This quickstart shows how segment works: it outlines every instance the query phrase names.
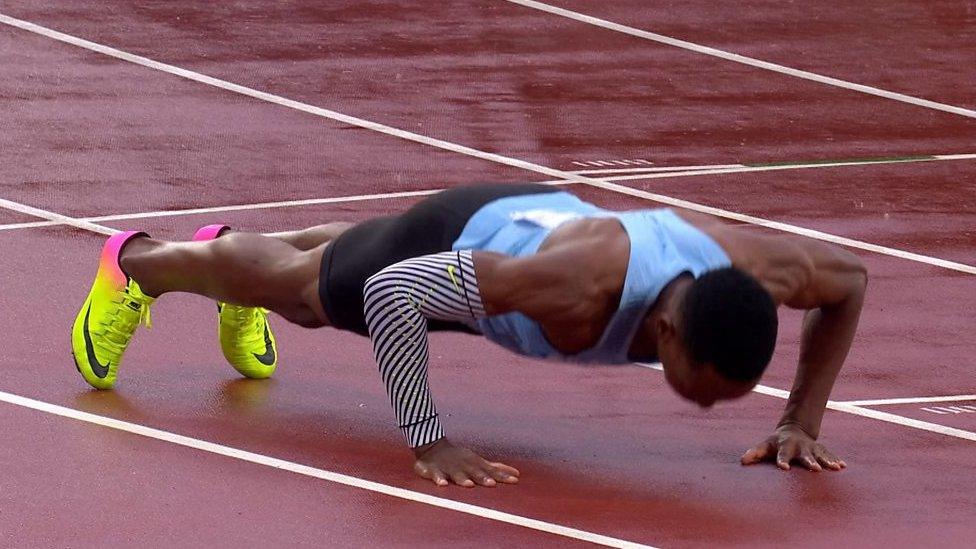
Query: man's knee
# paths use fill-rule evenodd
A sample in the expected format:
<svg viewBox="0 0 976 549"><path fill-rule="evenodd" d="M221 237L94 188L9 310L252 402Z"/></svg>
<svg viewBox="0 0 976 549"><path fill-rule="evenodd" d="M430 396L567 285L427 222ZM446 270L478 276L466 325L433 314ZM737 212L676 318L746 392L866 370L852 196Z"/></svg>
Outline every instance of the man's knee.
<svg viewBox="0 0 976 549"><path fill-rule="evenodd" d="M318 327L326 325L318 293L320 268L324 245L312 250L299 252L273 266L271 275L275 278L274 284L284 290L284 299L280 303L278 312L291 322L304 327Z"/></svg>

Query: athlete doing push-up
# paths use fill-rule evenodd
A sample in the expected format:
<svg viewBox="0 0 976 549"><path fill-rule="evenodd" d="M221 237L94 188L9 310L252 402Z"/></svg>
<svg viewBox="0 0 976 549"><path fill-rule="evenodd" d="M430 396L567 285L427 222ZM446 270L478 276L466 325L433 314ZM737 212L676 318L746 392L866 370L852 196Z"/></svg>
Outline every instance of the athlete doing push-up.
<svg viewBox="0 0 976 549"><path fill-rule="evenodd" d="M842 469L846 464L817 442L827 399L853 339L866 289L866 270L853 254L822 242L789 235L768 235L706 216L668 210L607 211L546 185L486 185L456 188L431 196L402 214L356 224L334 223L294 232L265 235L236 232L221 224L201 228L192 242L163 242L138 232L118 233L106 241L93 287L74 324L72 339L76 366L89 384L106 390L114 385L123 353L154 299L167 292L189 292L218 300L221 346L228 361L243 375L254 378L270 377L277 365L276 343L265 316L268 309L306 328L328 326L368 336L399 425L416 456L414 471L440 485L485 486L518 482L517 469L486 460L446 439L427 384L427 330L459 330L474 333L525 356L586 363L616 364L639 360L661 360L668 384L683 397L704 406L747 394L756 384L773 355L779 305L806 310L796 382L774 434L742 455L744 465L772 459L784 470L796 462L811 470Z"/></svg>

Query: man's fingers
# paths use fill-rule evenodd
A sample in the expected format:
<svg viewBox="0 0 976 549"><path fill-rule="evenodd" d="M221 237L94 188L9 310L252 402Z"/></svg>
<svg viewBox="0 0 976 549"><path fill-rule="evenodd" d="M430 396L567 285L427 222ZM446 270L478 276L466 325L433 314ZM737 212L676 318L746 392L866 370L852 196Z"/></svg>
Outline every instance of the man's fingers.
<svg viewBox="0 0 976 549"><path fill-rule="evenodd" d="M497 466L499 464L492 463L488 463L486 469L487 471L496 481L510 484L514 484L518 482L518 477Z"/></svg>
<svg viewBox="0 0 976 549"><path fill-rule="evenodd" d="M451 478L455 484L465 487L471 487L475 486L475 482L471 480L466 473L462 471L458 471L451 474Z"/></svg>
<svg viewBox="0 0 976 549"><path fill-rule="evenodd" d="M448 479L446 474L439 470L435 470L433 473L432 478L436 485L441 486L446 486L449 484Z"/></svg>
<svg viewBox="0 0 976 549"><path fill-rule="evenodd" d="M770 456L774 451L775 446L773 442L767 441L746 451L741 457L740 461L742 465L749 465L761 462Z"/></svg>
<svg viewBox="0 0 976 549"><path fill-rule="evenodd" d="M779 448L776 459L776 463L779 468L783 470L790 470L790 463L793 458L797 456L796 445L792 442L784 442Z"/></svg>
<svg viewBox="0 0 976 549"><path fill-rule="evenodd" d="M496 481L487 471L480 469L473 469L468 472L468 476L474 480L479 485L489 487L493 487L496 485Z"/></svg>
<svg viewBox="0 0 976 549"><path fill-rule="evenodd" d="M488 462L489 470L492 471L494 477L498 480L505 482L509 482L513 483L517 481L520 475L519 470L515 468L499 462Z"/></svg>
<svg viewBox="0 0 976 549"><path fill-rule="evenodd" d="M808 449L802 452L798 459L805 467L811 471L817 472L822 471L822 467L818 461L813 455L811 451Z"/></svg>
<svg viewBox="0 0 976 549"><path fill-rule="evenodd" d="M419 460L414 463L414 469L417 474L423 478L431 480L439 486L444 486L448 484L447 476L440 470L432 467Z"/></svg>
<svg viewBox="0 0 976 549"><path fill-rule="evenodd" d="M819 462L824 466L832 470L838 471L844 468L846 465L843 461L839 459L821 445L817 445L814 449L814 454Z"/></svg>

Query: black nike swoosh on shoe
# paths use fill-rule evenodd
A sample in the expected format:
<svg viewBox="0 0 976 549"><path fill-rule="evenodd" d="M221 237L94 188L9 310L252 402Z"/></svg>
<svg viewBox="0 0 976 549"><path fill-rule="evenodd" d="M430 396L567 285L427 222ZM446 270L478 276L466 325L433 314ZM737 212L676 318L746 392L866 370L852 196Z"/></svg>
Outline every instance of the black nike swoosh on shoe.
<svg viewBox="0 0 976 549"><path fill-rule="evenodd" d="M276 356L271 339L267 322L264 329L264 336L266 348L264 353L260 355L256 353L252 353L259 362L267 366L275 364Z"/></svg>
<svg viewBox="0 0 976 549"><path fill-rule="evenodd" d="M108 375L110 367L110 362L106 365L102 365L99 361L95 353L89 329L89 320L91 305L90 302L84 319L83 332L85 341L87 357L92 372L99 378L104 378Z"/></svg>

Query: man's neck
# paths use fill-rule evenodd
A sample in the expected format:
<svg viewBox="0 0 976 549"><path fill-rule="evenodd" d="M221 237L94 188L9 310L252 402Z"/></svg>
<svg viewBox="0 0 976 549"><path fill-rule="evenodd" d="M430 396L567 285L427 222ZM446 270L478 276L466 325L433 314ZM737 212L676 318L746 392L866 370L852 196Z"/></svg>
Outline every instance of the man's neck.
<svg viewBox="0 0 976 549"><path fill-rule="evenodd" d="M667 315L674 319L678 309L677 305L694 280L692 276L683 273L667 284L647 313L632 341L628 351L628 356L635 360L644 360L657 359L657 331L655 327L657 322L663 315Z"/></svg>

